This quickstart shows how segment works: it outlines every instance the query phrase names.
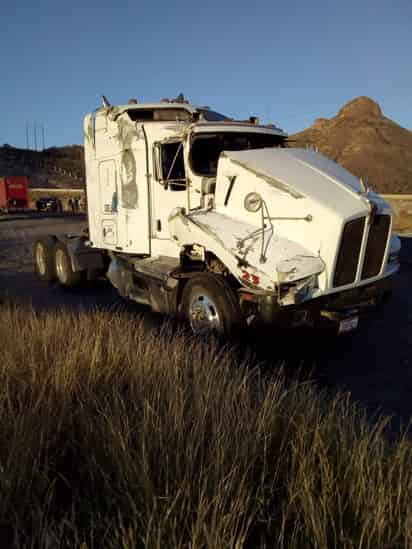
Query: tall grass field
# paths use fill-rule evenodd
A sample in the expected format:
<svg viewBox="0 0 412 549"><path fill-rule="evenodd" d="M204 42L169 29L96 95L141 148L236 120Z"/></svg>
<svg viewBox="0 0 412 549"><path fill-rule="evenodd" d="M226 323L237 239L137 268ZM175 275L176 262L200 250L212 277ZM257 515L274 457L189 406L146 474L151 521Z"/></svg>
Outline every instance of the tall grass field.
<svg viewBox="0 0 412 549"><path fill-rule="evenodd" d="M370 426L361 410L342 395L332 399L310 382L286 380L279 369L264 374L257 364L239 364L233 351L174 332L171 328L147 329L139 319L117 313L35 313L29 308L0 304L0 547L109 549L130 548L355 548L388 549L412 547L412 447L406 435L389 442L385 436L385 418Z"/></svg>

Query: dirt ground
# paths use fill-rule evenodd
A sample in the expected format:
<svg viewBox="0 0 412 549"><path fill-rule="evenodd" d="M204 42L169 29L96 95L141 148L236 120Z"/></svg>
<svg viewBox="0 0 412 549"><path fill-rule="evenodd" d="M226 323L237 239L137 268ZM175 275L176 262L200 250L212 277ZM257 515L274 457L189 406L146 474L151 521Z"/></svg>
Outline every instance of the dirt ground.
<svg viewBox="0 0 412 549"><path fill-rule="evenodd" d="M348 391L354 399L364 406L373 414L377 411L395 416L396 422L407 423L412 416L412 236L402 238L401 273L395 278L393 300L383 304L362 322L357 332L337 338L310 330L304 332L295 330L278 337L276 333L269 339L250 338L246 345L247 351L268 368L278 368L281 364L289 371L302 370L321 386L332 391ZM33 271L33 243L38 237L49 234L78 233L85 224L85 218L81 216L37 215L30 216L0 217L0 300L6 296L13 302L31 302L36 310L55 309L111 309L130 314L142 315L147 325L158 325L162 320L146 308L133 304L126 304L109 284L102 282L95 287L69 292L56 285L48 286L38 280Z"/></svg>

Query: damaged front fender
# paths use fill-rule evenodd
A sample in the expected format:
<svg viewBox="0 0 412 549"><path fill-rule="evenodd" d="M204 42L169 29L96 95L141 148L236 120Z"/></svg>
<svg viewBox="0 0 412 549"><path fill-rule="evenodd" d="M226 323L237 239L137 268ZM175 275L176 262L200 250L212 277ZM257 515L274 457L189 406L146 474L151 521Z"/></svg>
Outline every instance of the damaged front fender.
<svg viewBox="0 0 412 549"><path fill-rule="evenodd" d="M325 268L325 264L321 257L301 255L296 255L296 256L280 261L276 266L277 278L279 283L292 282L301 280L314 275L317 275L323 272Z"/></svg>
<svg viewBox="0 0 412 549"><path fill-rule="evenodd" d="M169 218L170 233L180 246L198 244L218 257L243 286L249 286L245 281L252 281L256 289L275 293L281 283L293 283L319 274L324 270L325 266L321 258L310 254L309 250L295 242L275 235L270 239L266 251L267 260L263 265L260 261L260 245L259 234L250 239L251 234L256 232L256 228L248 223L232 218L215 210L194 212L187 215L181 210L175 210ZM240 247L239 242L248 243Z"/></svg>

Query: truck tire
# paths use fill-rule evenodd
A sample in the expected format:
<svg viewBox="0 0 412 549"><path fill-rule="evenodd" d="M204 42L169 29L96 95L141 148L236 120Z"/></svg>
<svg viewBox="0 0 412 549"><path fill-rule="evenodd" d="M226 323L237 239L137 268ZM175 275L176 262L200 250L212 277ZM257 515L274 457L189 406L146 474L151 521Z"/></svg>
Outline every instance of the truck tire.
<svg viewBox="0 0 412 549"><path fill-rule="evenodd" d="M56 278L61 285L68 288L73 288L80 285L82 281L82 272L73 271L70 257L66 245L62 242L58 241L55 245L54 257L55 261L55 266Z"/></svg>
<svg viewBox="0 0 412 549"><path fill-rule="evenodd" d="M220 338L226 339L239 335L243 325L243 320L236 294L227 282L222 276L209 273L200 273L189 280L184 288L181 305L181 314L185 320L187 320L194 334L202 336L215 335Z"/></svg>
<svg viewBox="0 0 412 549"><path fill-rule="evenodd" d="M44 281L50 283L56 280L55 261L55 251L56 237L48 236L36 241L34 247L35 271L39 278Z"/></svg>

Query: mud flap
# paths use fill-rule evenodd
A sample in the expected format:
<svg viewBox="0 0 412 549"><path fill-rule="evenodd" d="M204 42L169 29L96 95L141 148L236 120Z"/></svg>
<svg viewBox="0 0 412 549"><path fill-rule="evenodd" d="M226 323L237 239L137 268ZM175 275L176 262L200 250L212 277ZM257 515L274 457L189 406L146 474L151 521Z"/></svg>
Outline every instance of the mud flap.
<svg viewBox="0 0 412 549"><path fill-rule="evenodd" d="M104 261L102 252L100 250L86 246L83 238L79 237L75 237L64 240L67 250L71 260L72 268L74 272L104 269Z"/></svg>

